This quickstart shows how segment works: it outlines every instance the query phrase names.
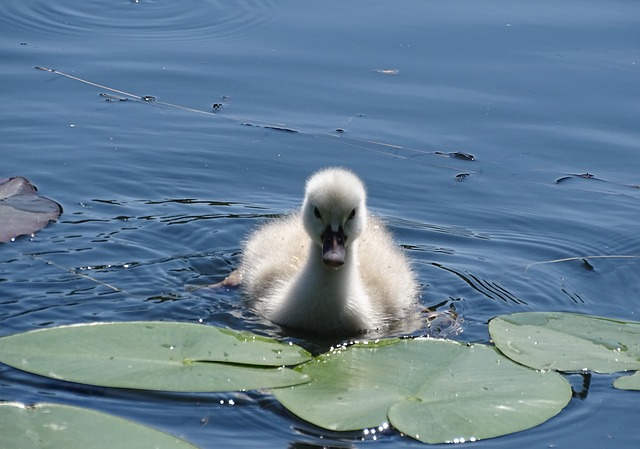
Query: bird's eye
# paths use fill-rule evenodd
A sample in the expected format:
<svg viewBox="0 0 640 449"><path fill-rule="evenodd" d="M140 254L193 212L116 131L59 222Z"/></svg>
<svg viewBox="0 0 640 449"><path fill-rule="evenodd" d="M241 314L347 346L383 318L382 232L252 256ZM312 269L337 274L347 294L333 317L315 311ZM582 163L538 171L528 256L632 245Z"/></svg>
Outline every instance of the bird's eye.
<svg viewBox="0 0 640 449"><path fill-rule="evenodd" d="M354 208L351 212L348 218L350 220L354 218L356 214L356 209Z"/></svg>
<svg viewBox="0 0 640 449"><path fill-rule="evenodd" d="M316 206L314 209L314 213L315 217L320 219L321 218L321 214L318 208Z"/></svg>

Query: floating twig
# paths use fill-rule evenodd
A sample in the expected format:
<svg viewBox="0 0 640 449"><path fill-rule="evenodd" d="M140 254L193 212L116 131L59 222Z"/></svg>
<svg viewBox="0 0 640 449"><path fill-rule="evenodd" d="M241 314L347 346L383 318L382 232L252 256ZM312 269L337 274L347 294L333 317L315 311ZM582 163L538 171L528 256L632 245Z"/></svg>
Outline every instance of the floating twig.
<svg viewBox="0 0 640 449"><path fill-rule="evenodd" d="M70 269L60 265L56 263L45 259L36 254L30 254L30 256L47 264L55 267L75 276L86 279L97 284L105 287L115 292L127 294L127 295L131 296L130 294L123 290L108 283L99 280L93 277L83 273L81 273L74 269Z"/></svg>
<svg viewBox="0 0 640 449"><path fill-rule="evenodd" d="M334 132L309 132L308 134L314 137L333 141L345 145L395 158L415 160L420 163L442 168L459 171L459 167L414 158L414 156L431 155L444 156L472 163L477 163L475 156L469 153L459 151L451 153L447 153L440 151L430 151L361 138L349 137L344 136L345 129L341 127ZM290 133L297 133L302 131L286 126L285 124L258 120L251 120L241 117L218 113L223 103L215 103L212 111L206 111L161 101L151 95L139 95L96 83L58 70L36 65L36 69L54 74L117 94L124 96L124 98L113 97L103 94L108 101L120 100L124 101L128 99L167 107L208 116L221 116L227 119L244 125L258 127ZM595 178L589 173L575 175L571 174L560 178L555 183L560 184L567 179L577 177L596 180L611 184L638 189L640 185L631 185L613 182ZM549 187L548 183L542 181L522 180L524 182ZM500 179L507 179L512 180L513 176L491 174L485 175ZM469 174L478 175L484 173L480 167L478 170L466 170L465 175ZM582 190L610 194L610 192L592 188ZM497 162L482 161L482 165L505 165ZM396 73L398 72L382 70L378 73ZM463 179L456 176L457 180Z"/></svg>
<svg viewBox="0 0 640 449"><path fill-rule="evenodd" d="M592 256L580 256L570 257L552 260L534 262L527 265L524 270L525 274L529 268L536 265L551 264L581 260L586 269L592 270L594 269L592 265L587 260L602 259L640 259L640 255L594 255Z"/></svg>
<svg viewBox="0 0 640 449"><path fill-rule="evenodd" d="M40 66L36 66L35 69L48 72L54 74L86 84L95 87L106 90L110 92L119 94L134 100L142 102L151 103L184 111L189 112L212 116L217 116L215 112L201 110L161 101L158 100L157 97L150 95L139 95L120 90L103 85L78 77L69 74L58 70ZM268 126L276 128L282 128L286 126L281 123L253 120L261 125L253 125L255 126ZM225 114L225 117L233 121L246 122L246 119Z"/></svg>

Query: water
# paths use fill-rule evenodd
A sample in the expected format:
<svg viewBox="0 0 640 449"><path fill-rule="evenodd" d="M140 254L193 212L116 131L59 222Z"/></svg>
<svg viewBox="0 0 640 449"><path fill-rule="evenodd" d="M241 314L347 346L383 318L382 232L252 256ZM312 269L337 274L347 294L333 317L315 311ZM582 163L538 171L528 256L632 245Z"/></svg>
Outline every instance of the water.
<svg viewBox="0 0 640 449"><path fill-rule="evenodd" d="M640 258L640 244L637 224L640 201L639 177L640 3L629 1L508 2L332 1L319 3L188 1L4 1L0 6L0 52L2 56L1 177L23 175L65 207L61 220L34 235L0 247L0 334L78 322L137 320L194 320L279 336L281 331L244 310L235 291L213 293L185 288L219 281L236 266L243 236L267 217L286 213L299 205L305 178L319 167L339 164L356 170L368 185L371 207L385 218L414 261L424 289L422 303L443 310L454 308L465 319L460 340L487 342L486 321L501 313L560 310L639 320ZM32 376L0 365L1 400L52 401L88 406L130 418L183 437L202 447L422 447L390 431L373 441L371 434L335 434L317 429L289 416L268 394L179 395L139 393L66 384ZM629 447L638 442L635 427L640 417L636 394L612 389L612 376L596 375L584 399L574 399L559 416L533 430L473 444L478 447ZM49 67L116 89L203 111L222 103L216 115L195 113L148 102L105 101L104 90L34 68ZM295 133L264 128L267 121L300 131ZM457 151L473 154L474 162L447 156ZM570 378L577 390L582 379Z"/></svg>

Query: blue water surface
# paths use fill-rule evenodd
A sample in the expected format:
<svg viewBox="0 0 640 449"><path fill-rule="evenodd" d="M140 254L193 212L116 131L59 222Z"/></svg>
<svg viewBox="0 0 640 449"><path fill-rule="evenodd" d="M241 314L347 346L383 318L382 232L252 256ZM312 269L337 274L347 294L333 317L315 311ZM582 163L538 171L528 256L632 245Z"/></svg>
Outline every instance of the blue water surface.
<svg viewBox="0 0 640 449"><path fill-rule="evenodd" d="M71 323L135 320L175 320L206 323L283 337L283 331L245 310L236 290L193 290L189 287L219 282L237 266L243 237L263 220L289 212L299 205L306 176L321 167L337 165L353 168L368 185L370 207L385 219L414 262L423 289L421 304L440 310L455 310L464 320L460 341L488 342L487 321L498 314L526 311L569 311L632 320L640 320L640 126L640 3L631 0L558 2L375 0L308 2L291 1L151 0L83 1L4 0L0 5L0 64L2 68L0 123L0 177L25 176L65 208L60 219L40 232L0 246L0 335ZM0 365L0 399L26 402L58 402L81 405L127 417L187 439L200 447L423 447L395 432L337 434L318 429L291 416L266 392L176 395L102 389L48 380ZM481 448L605 448L636 447L640 414L637 393L612 389L613 376L594 375L586 397L575 398L557 417L534 429L472 445ZM92 84L38 69L34 66L53 68ZM158 101L135 100L148 94ZM581 379L569 379L579 391Z"/></svg>

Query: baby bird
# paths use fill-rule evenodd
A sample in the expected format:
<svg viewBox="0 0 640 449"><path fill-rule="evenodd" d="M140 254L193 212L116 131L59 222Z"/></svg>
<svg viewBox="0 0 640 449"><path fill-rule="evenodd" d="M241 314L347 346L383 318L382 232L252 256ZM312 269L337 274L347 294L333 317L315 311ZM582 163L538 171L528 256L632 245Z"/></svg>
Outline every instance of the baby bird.
<svg viewBox="0 0 640 449"><path fill-rule="evenodd" d="M366 192L362 181L350 171L342 168L329 168L317 172L308 179L301 209L289 217L273 221L257 229L246 242L239 270L244 294L257 312L277 324L298 330L328 336L339 334L355 334L377 329L402 318L415 309L418 286L409 263L381 221L369 213L366 204Z"/></svg>

